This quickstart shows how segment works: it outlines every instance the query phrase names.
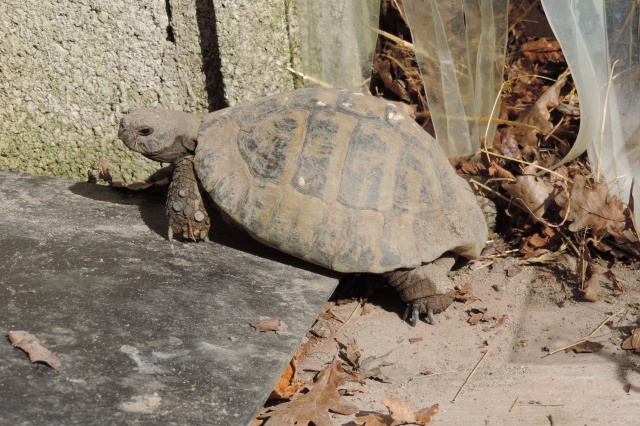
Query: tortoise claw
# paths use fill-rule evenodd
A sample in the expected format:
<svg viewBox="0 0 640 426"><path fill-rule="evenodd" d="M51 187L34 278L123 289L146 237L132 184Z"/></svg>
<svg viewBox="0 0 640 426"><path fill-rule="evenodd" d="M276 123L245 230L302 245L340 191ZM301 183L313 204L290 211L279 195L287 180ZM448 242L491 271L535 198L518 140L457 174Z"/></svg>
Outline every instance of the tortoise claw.
<svg viewBox="0 0 640 426"><path fill-rule="evenodd" d="M436 321L433 308L429 307L426 314L429 321L431 325L436 325Z"/></svg>
<svg viewBox="0 0 640 426"><path fill-rule="evenodd" d="M408 319L409 324L413 327L415 327L416 326L419 319L419 306L420 305L408 303L403 316L403 321L406 321ZM409 314L411 311L411 316L409 319Z"/></svg>
<svg viewBox="0 0 640 426"><path fill-rule="evenodd" d="M169 226L168 231L168 240L171 241L173 240L173 230L171 226Z"/></svg>
<svg viewBox="0 0 640 426"><path fill-rule="evenodd" d="M402 317L402 321L406 321L409 315L411 308L412 305L409 303L408 303L404 312L404 313Z"/></svg>
<svg viewBox="0 0 640 426"><path fill-rule="evenodd" d="M419 319L420 309L420 304L414 303L408 303L403 315L402 320L404 321L408 321L411 326L414 327L416 326ZM428 322L432 325L436 325L435 312L433 307L427 307L426 315ZM409 317L410 313L412 315Z"/></svg>

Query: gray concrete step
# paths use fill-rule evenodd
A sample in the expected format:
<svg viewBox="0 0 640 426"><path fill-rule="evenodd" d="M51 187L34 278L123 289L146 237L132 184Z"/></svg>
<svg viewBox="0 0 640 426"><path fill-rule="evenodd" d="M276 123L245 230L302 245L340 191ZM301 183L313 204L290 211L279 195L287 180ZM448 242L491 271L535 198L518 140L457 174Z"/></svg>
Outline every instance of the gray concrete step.
<svg viewBox="0 0 640 426"><path fill-rule="evenodd" d="M0 405L0 424L197 424L246 425L254 418L337 282L329 273L260 245L241 233L218 224L211 243L186 244L166 240L167 223L161 198L99 186L0 170ZM12 348L4 335L13 330L26 330L47 341L63 360L59 374L43 364L31 364L23 351ZM256 332L248 323L266 317L279 317L289 327L289 336Z"/></svg>

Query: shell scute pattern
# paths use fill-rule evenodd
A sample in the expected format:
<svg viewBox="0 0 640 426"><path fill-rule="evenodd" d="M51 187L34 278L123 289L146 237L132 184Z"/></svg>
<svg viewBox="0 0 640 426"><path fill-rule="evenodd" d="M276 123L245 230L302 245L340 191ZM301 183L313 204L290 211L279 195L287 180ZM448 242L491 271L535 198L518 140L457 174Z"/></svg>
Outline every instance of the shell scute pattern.
<svg viewBox="0 0 640 426"><path fill-rule="evenodd" d="M292 110L279 113L274 117L267 117L252 123L245 123L245 128L242 128L237 137L237 144L243 160L247 163L254 178L261 179L267 179L278 183L284 181L286 170L291 170L295 159L291 154L299 150L305 131L305 123L308 117L308 112L301 110Z"/></svg>
<svg viewBox="0 0 640 426"><path fill-rule="evenodd" d="M295 188L302 193L319 197L329 204L335 202L338 196L340 180L338 178L341 174L348 144L339 144L335 141L348 140L354 129L358 124L358 120L352 117L345 117L339 121L335 119L336 115L333 111L315 111L310 115L305 137L291 184Z"/></svg>
<svg viewBox="0 0 640 426"><path fill-rule="evenodd" d="M474 257L484 242L484 236L471 228L480 218L465 218L456 197L464 197L463 204L476 201L473 194L448 166L446 158L427 134L393 105L385 101L345 91L305 89L286 94L277 95L205 117L198 140L195 163L198 174L215 203L259 240L283 251L320 265L347 272L382 272L403 268L411 268L438 258L443 252L451 250ZM450 222L455 219L464 222L457 228Z"/></svg>

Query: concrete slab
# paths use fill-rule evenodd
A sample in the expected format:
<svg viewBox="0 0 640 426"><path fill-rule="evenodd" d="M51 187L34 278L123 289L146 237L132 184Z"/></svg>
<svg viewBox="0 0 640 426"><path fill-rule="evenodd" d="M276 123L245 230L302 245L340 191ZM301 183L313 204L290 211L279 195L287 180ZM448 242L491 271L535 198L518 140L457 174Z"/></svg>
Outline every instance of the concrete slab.
<svg viewBox="0 0 640 426"><path fill-rule="evenodd" d="M322 306L338 282L326 272L259 245L243 234L220 225L212 243L187 244L165 240L167 224L161 199L94 185L0 171L0 424L250 424ZM51 349L59 353L63 363L59 373L42 364L30 364L24 352L12 348L4 335L12 330L26 330L47 341ZM289 328L289 336L255 332L248 323L266 317L280 317Z"/></svg>

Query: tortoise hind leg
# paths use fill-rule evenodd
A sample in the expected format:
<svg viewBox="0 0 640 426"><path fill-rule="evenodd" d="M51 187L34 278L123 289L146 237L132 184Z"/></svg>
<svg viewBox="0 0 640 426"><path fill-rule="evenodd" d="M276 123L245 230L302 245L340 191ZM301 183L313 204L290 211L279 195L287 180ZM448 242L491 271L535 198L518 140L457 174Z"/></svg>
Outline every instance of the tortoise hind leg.
<svg viewBox="0 0 640 426"><path fill-rule="evenodd" d="M422 265L410 270L398 270L385 274L389 282L399 293L402 300L408 303L404 318L405 319L412 313L409 321L412 326L416 325L420 314L426 314L431 324L435 324L434 313L443 311L453 302L455 295L453 285L447 274L456 261L456 256L448 253L430 263Z"/></svg>
<svg viewBox="0 0 640 426"><path fill-rule="evenodd" d="M185 240L189 239L195 241L201 240L208 241L208 235L210 227L210 219L202 195L199 183L196 177L192 156L187 156L177 162L169 188L166 205L169 222L168 236L171 241L174 234L182 235Z"/></svg>

